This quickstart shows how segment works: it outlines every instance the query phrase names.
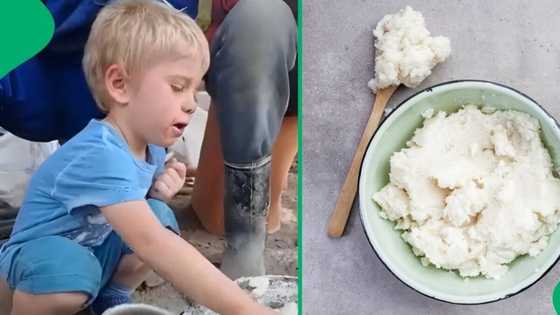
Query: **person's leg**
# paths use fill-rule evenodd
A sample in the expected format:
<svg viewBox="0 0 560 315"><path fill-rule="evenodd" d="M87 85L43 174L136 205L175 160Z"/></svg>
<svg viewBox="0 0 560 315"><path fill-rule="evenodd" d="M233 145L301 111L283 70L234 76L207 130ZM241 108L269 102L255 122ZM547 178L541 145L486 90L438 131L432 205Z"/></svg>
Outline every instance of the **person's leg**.
<svg viewBox="0 0 560 315"><path fill-rule="evenodd" d="M297 152L297 116L290 116L284 118L281 128L272 150L272 163L271 186L271 202L267 220L267 230L269 234L277 232L281 226L281 211L282 207L281 200L282 191L285 189L289 170L292 163Z"/></svg>
<svg viewBox="0 0 560 315"><path fill-rule="evenodd" d="M115 271L114 262L109 260L112 259L110 254L114 250L102 249L105 253L97 255L102 261L102 267L107 269L111 276L109 283L115 283L122 287L127 288L133 291L145 280L152 268L147 265L136 255L132 251L115 232L110 236L115 238L112 241L114 247L118 247L117 252L119 251L123 254L118 260L118 265ZM163 226L178 234L180 232L177 221L171 208L163 202L155 199L148 199L147 201L151 209Z"/></svg>
<svg viewBox="0 0 560 315"><path fill-rule="evenodd" d="M264 247L266 235L266 218L270 195L270 158L272 147L279 130L289 99L289 85L288 72L295 64L297 35L295 21L289 7L280 0L261 1L255 0L240 0L228 14L216 33L211 50L212 60L209 72L208 89L214 102L218 118L222 152L224 157L224 200L226 248L222 262L221 270L233 279L238 277L264 274Z"/></svg>
<svg viewBox="0 0 560 315"><path fill-rule="evenodd" d="M129 251L117 234L113 232L108 242L113 245L104 245L105 249L101 250L95 250L104 270L104 276L102 282L102 288L98 296L92 305L92 311L96 314L100 315L107 309L114 306L131 302L131 296L135 289L145 280L151 269L150 267L145 264L134 254ZM110 279L107 279L106 273L109 273ZM105 252L100 255L100 251ZM121 255L117 259L116 255Z"/></svg>
<svg viewBox="0 0 560 315"><path fill-rule="evenodd" d="M219 127L216 112L215 105L211 105L208 113L208 117L198 165L195 183L192 198L192 206L203 227L211 233L219 235L224 235L224 214L223 205L224 183L224 164L220 141Z"/></svg>
<svg viewBox="0 0 560 315"><path fill-rule="evenodd" d="M88 249L66 238L57 236L50 236L27 242L10 258L11 263L7 277L8 286L13 292L11 315L41 314L56 315L74 314L88 305L96 296L100 287L101 269L97 260Z"/></svg>
<svg viewBox="0 0 560 315"><path fill-rule="evenodd" d="M134 258L132 252L125 244L117 233L113 231L105 240L101 245L92 248L92 252L98 260L102 270L102 274L100 286L102 288L91 306L93 313L100 315L107 309L114 306L126 303L130 303L130 297L135 288L136 280L139 278L146 268Z"/></svg>
<svg viewBox="0 0 560 315"><path fill-rule="evenodd" d="M110 281L118 283L125 287L130 288L134 290L145 280L148 274L151 270L151 268L140 260L135 254L131 254L127 255L124 255L119 263L117 270Z"/></svg>
<svg viewBox="0 0 560 315"><path fill-rule="evenodd" d="M219 140L218 124L215 112L211 107L209 114L203 143L201 151L200 160L192 198L192 206L198 218L203 226L208 232L219 235L224 235L224 217L223 200L224 186L223 181L224 163ZM285 117L272 150L272 169L270 186L271 190L271 202L267 222L267 233L275 233L280 227L281 199L282 192L285 188L289 169L297 151L297 116Z"/></svg>
<svg viewBox="0 0 560 315"><path fill-rule="evenodd" d="M290 96L287 110L279 133L272 150L272 164L271 187L271 203L270 210L268 215L267 230L269 234L277 232L281 226L281 220L282 206L281 199L282 191L286 188L289 169L297 152L297 125L298 103L298 57L296 57L296 63L293 69L289 73ZM284 0L290 7L295 16L297 16L297 1L291 0Z"/></svg>

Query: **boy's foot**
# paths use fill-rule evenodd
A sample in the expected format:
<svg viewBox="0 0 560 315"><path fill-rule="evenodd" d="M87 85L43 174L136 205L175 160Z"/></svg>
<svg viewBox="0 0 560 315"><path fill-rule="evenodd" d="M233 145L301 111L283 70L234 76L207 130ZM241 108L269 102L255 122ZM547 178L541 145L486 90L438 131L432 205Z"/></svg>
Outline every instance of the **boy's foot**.
<svg viewBox="0 0 560 315"><path fill-rule="evenodd" d="M131 298L132 290L129 289L114 283L112 283L107 286L103 288L97 297L91 305L91 309L95 315L100 315L108 309L115 306L132 302Z"/></svg>
<svg viewBox="0 0 560 315"><path fill-rule="evenodd" d="M101 315L108 309L118 305L130 303L132 302L130 296L113 296L111 297L99 297L95 300L91 306L91 310L93 314L97 315Z"/></svg>

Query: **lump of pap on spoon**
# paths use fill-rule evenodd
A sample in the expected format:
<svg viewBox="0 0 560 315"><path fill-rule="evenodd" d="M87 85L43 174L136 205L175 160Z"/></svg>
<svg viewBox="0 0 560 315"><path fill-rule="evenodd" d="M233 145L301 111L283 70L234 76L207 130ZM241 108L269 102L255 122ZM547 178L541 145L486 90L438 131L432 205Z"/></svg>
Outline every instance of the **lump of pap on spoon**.
<svg viewBox="0 0 560 315"><path fill-rule="evenodd" d="M382 207L381 216L396 223L396 229L403 230L402 238L411 245L414 253L421 258L422 264L450 270L457 270L462 277L482 276L497 279L508 271L507 264L522 255L536 256L547 246L548 236L556 230L560 217L560 180L554 176L551 158L540 137L539 121L525 113L514 111L496 111L492 113L484 113L475 106L470 105L452 114L427 112L422 128L417 129L405 148L390 157L390 182L372 197Z"/></svg>
<svg viewBox="0 0 560 315"><path fill-rule="evenodd" d="M442 62L449 56L451 51L449 39L441 36L431 37L429 32L426 28L424 19L421 13L408 6L395 14L385 15L373 31L375 39L376 56L375 61L375 78L369 81L368 86L375 92L392 85L397 86L401 83L409 87L416 87L430 74L433 67Z"/></svg>

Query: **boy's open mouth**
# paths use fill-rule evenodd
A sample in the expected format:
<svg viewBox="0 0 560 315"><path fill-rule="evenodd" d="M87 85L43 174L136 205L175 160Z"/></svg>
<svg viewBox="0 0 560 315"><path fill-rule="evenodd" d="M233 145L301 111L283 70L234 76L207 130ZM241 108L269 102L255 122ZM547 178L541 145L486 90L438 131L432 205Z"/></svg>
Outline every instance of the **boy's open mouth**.
<svg viewBox="0 0 560 315"><path fill-rule="evenodd" d="M184 130L187 125L186 123L176 123L174 124L173 125L173 129L176 137L177 135L177 137L181 136Z"/></svg>
<svg viewBox="0 0 560 315"><path fill-rule="evenodd" d="M185 123L175 123L173 126L181 130L182 130L188 125Z"/></svg>

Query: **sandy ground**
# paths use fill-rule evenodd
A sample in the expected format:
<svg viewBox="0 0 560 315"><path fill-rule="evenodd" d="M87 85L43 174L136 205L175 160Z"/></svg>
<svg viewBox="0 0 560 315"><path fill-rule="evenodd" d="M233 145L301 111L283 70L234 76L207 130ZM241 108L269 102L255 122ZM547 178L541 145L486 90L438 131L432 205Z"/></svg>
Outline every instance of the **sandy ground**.
<svg viewBox="0 0 560 315"><path fill-rule="evenodd" d="M282 197L282 202L284 209L282 216L282 227L280 231L268 237L265 252L265 261L268 275L286 275L297 276L297 248L298 244L297 233L297 167L295 162L288 177L288 186ZM172 202L171 206L175 211L181 227L183 237L200 250L201 253L217 266L220 264L224 247L224 239L208 233L201 227L200 223L190 208L190 195L179 194ZM158 306L177 314L184 310L186 301L170 284L154 276L141 286L135 293L133 297L134 301Z"/></svg>

